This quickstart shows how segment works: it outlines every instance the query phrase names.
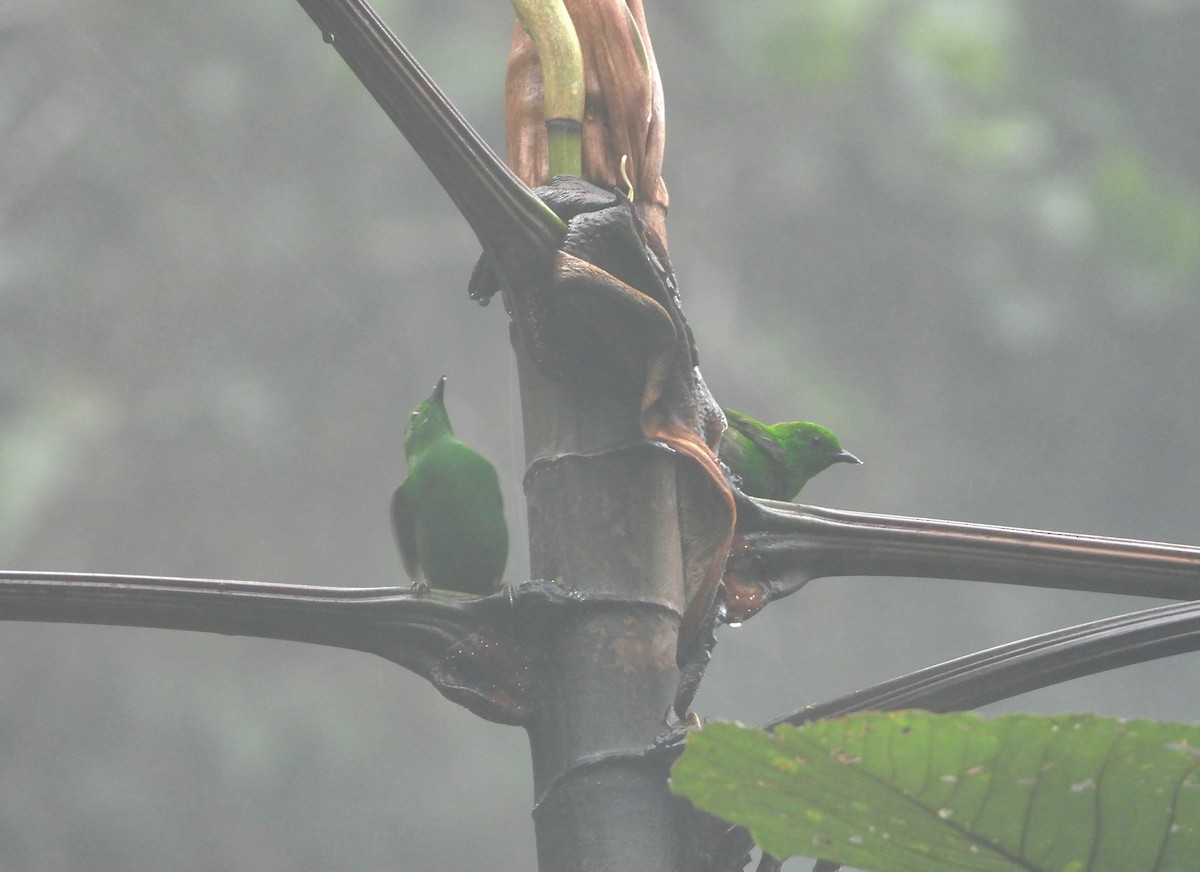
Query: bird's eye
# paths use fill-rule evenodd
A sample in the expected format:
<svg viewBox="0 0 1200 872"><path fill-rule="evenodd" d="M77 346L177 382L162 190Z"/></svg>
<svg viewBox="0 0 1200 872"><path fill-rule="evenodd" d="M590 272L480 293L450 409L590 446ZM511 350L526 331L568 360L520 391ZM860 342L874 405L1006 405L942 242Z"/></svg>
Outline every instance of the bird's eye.
<svg viewBox="0 0 1200 872"><path fill-rule="evenodd" d="M810 438L810 445L816 448L821 447L824 441L823 437L819 435L815 435Z"/></svg>

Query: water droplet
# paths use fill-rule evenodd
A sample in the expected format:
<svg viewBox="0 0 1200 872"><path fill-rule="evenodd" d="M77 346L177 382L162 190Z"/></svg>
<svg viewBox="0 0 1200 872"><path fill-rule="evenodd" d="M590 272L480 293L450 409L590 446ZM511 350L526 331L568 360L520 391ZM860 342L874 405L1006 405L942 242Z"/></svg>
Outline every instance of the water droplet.
<svg viewBox="0 0 1200 872"><path fill-rule="evenodd" d="M334 33L331 31L324 31L322 35L324 42L331 45L334 44L336 38Z"/></svg>
<svg viewBox="0 0 1200 872"><path fill-rule="evenodd" d="M739 629L742 625L742 621L732 621L727 624L727 626L732 629Z"/></svg>

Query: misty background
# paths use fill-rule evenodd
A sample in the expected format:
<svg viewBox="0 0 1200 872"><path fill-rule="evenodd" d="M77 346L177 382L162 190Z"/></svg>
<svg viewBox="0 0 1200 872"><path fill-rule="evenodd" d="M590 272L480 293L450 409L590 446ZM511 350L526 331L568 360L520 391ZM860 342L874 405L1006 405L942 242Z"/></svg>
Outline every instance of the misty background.
<svg viewBox="0 0 1200 872"><path fill-rule="evenodd" d="M805 418L831 426L865 466L833 468L805 488L804 501L843 508L1200 544L1200 100L1200 2L1180 0L645 0L666 94L670 245L707 382L721 403L768 421ZM0 568L196 576L358 586L406 584L386 518L390 494L405 472L401 440L408 411L447 374L447 405L458 434L498 464L512 537L508 583L528 575L517 386L502 305L479 309L464 290L479 244L400 136L293 1L6 0L0 7ZM481 722L402 669L374 656L298 644L148 630L0 622L0 867L15 870L366 870L535 867L528 754L522 731ZM824 579L734 631L724 629L696 711L753 723L954 655L1155 602L951 581ZM502 145L501 91L513 12L504 0L378 0L377 9L490 143ZM1065 684L990 709L1198 719L1195 656Z"/></svg>

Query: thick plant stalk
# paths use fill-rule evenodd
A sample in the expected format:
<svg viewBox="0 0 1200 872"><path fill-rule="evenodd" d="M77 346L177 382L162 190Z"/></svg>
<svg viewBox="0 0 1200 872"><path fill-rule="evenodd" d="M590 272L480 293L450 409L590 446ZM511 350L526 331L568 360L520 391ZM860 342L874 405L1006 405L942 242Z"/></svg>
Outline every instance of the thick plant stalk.
<svg viewBox="0 0 1200 872"><path fill-rule="evenodd" d="M688 532L681 516L694 496L706 500L712 493L692 484L700 476L679 457L714 458L698 433L675 416L681 390L690 395L692 384L668 379L626 394L548 376L518 336L514 342L520 376L529 472L526 477L533 575L579 588L583 603L592 602L546 636L543 705L528 725L538 800L534 812L540 872L574 872L579 869L630 869L678 872L698 866L693 811L668 794L665 768L645 751L662 732L681 676L676 666L680 614L694 592L684 580L692 577ZM662 98L639 3L619 0L566 1L581 46L586 97L582 135L582 177L602 189L624 191L647 226L646 243L666 264L665 189L661 182ZM551 119L554 82L532 36L517 26L507 78L506 124L510 167L529 185L541 185L557 172ZM613 323L606 334L619 348L623 338L638 335L645 325L609 319L611 297L590 296L575 317L591 323ZM666 325L668 344L652 355L679 373L678 352L690 353L680 316ZM676 449L674 455L648 442L647 437ZM696 545L691 553L716 553ZM690 380L692 363L681 367ZM572 270L577 262L559 260Z"/></svg>

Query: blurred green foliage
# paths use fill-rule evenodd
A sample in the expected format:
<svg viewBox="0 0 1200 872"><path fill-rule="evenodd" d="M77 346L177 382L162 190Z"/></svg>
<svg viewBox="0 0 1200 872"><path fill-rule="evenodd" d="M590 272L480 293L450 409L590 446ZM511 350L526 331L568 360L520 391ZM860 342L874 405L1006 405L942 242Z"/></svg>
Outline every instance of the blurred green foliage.
<svg viewBox="0 0 1200 872"><path fill-rule="evenodd" d="M813 92L827 91L843 86L861 74L863 39L868 28L878 14L881 3L876 0L818 0L808 3L790 3L785 0L770 0L749 13L735 4L710 4L714 17L722 23L720 32L734 63L727 72L733 76L742 76L751 88L755 79L774 86L797 87Z"/></svg>
<svg viewBox="0 0 1200 872"><path fill-rule="evenodd" d="M1125 262L1166 278L1177 280L1190 290L1195 290L1200 262L1200 204L1186 190L1181 191L1167 178L1153 167L1144 153L1132 147L1112 146L1096 160L1093 179L1095 210L1104 240Z"/></svg>
<svg viewBox="0 0 1200 872"><path fill-rule="evenodd" d="M805 498L842 507L1196 542L1200 464L1190 446L1199 427L1200 253L1200 7L1190 0L811 0L747 5L701 0L646 0L667 97L671 248L707 380L721 402L765 420L808 418L830 425L866 463L861 474L815 480ZM387 525L387 498L403 474L403 418L439 374L448 374L456 429L500 468L514 541L508 581L526 572L519 409L503 310L471 305L464 289L478 246L443 194L293 2L17 2L0 10L0 566L347 584L404 584ZM0 862L15 869L356 869L533 866L527 766L520 733L481 724L383 660L298 646L112 629L1 625ZM726 637L697 703L701 711L751 721L968 650L1139 603L945 582L821 581ZM501 88L512 14L504 2L393 0L379 10L487 138L502 143ZM1195 708L1149 668L1041 693L1021 706L1195 719Z"/></svg>

